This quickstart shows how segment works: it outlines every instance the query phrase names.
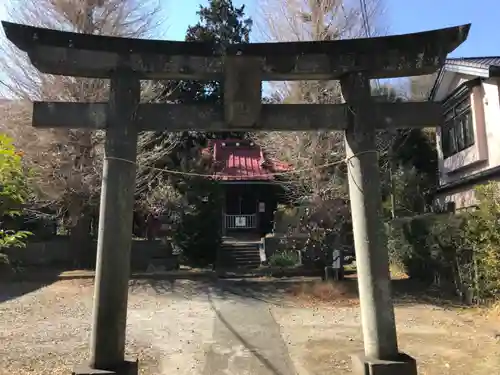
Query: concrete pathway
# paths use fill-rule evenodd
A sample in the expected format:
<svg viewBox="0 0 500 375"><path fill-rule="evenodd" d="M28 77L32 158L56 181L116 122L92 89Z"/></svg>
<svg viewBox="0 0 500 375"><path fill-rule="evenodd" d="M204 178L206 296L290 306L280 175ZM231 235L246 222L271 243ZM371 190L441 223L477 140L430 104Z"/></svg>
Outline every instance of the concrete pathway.
<svg viewBox="0 0 500 375"><path fill-rule="evenodd" d="M215 313L215 318L213 334L213 342L207 354L203 375L293 375L297 373L292 363L285 343L280 332L280 327L276 322L271 314L268 304L260 301L234 296L229 299L218 298L210 295L210 303Z"/></svg>

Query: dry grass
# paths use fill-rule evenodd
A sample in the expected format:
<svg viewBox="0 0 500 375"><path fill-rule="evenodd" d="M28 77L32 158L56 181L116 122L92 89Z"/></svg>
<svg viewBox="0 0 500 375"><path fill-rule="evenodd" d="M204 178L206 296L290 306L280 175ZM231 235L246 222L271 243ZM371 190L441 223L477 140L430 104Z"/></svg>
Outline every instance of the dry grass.
<svg viewBox="0 0 500 375"><path fill-rule="evenodd" d="M292 296L304 305L321 304L323 303L347 306L357 305L359 302L357 290L357 285L355 280L346 280L342 281L332 282L318 281L298 284L293 286L289 291Z"/></svg>
<svg viewBox="0 0 500 375"><path fill-rule="evenodd" d="M409 277L406 273L404 269L399 266L395 264L390 264L390 270L391 280L401 280L408 279Z"/></svg>
<svg viewBox="0 0 500 375"><path fill-rule="evenodd" d="M355 272L353 274L347 275L345 280L334 282L317 281L311 282L305 282L295 285L289 289L289 295L296 301L305 307L319 305L352 306L359 304L358 288L356 280L355 266L348 270ZM408 275L401 268L391 265L390 268L391 280L408 280ZM500 308L498 316L500 317Z"/></svg>
<svg viewBox="0 0 500 375"><path fill-rule="evenodd" d="M496 302L492 302L486 306L479 306L474 309L468 309L471 310L475 310L475 313L480 316L486 319L487 321L498 324L500 323L500 301L494 301ZM497 335L500 337L500 334Z"/></svg>
<svg viewBox="0 0 500 375"><path fill-rule="evenodd" d="M499 321L500 319L500 301L499 301L495 303L491 306L489 313L490 317L493 317L498 319Z"/></svg>

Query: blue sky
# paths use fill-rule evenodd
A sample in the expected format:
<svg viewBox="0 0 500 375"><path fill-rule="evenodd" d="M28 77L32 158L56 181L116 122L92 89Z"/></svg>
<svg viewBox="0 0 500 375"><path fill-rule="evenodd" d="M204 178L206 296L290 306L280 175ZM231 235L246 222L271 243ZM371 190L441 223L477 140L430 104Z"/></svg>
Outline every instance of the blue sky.
<svg viewBox="0 0 500 375"><path fill-rule="evenodd" d="M479 0L473 1L465 0L384 0L386 10L385 19L389 34L397 34L414 32L468 23L473 23L468 40L453 53L450 57L467 56L477 56L500 55L500 40L496 26L500 18L500 0ZM196 12L200 4L204 4L208 1L192 0L162 0L168 2L166 9L166 24L168 28L166 34L168 38L182 40L188 25L197 23ZM249 15L253 14L259 0L249 0L245 1L235 0L236 6L246 2ZM0 19L4 19L5 15L0 4Z"/></svg>
<svg viewBox="0 0 500 375"><path fill-rule="evenodd" d="M500 0L403 0L384 0L386 11L385 16L389 34L397 34L421 31L467 23L473 23L468 40L453 53L451 57L466 56L477 56L500 55L500 40L496 26L500 20ZM183 39L187 26L197 22L196 10L200 4L206 3L206 1L194 0L162 0L168 2L166 13L168 29L167 34L168 39ZM245 1L235 0L236 6L246 2L249 15L253 14L259 0L249 0ZM4 19L5 15L0 4L0 18Z"/></svg>
<svg viewBox="0 0 500 375"><path fill-rule="evenodd" d="M386 0L390 27L390 32L396 34L413 32L445 27L467 23L472 23L470 34L466 42L453 53L451 57L472 56L483 56L500 55L500 40L497 29L500 18L500 0L417 0Z"/></svg>
<svg viewBox="0 0 500 375"><path fill-rule="evenodd" d="M500 20L500 0L478 0L474 1L466 0L385 0L386 15L385 15L390 34L398 34L415 32L457 25L467 23L473 23L468 40L453 53L450 57L467 56L477 56L500 55L500 38L496 26ZM167 34L169 39L183 39L187 25L197 23L196 11L201 3L206 3L206 1L194 0L171 1L167 11L167 22L169 26ZM249 0L245 1L233 1L238 5L246 2L250 16L259 0Z"/></svg>
<svg viewBox="0 0 500 375"><path fill-rule="evenodd" d="M168 38L181 40L184 39L187 26L195 24L198 20L196 13L200 5L204 5L208 3L208 1L193 0L169 0L169 1L166 11L168 30L167 34ZM251 16L254 11L254 7L250 4L259 2L259 0L251 0L245 1L237 0L233 0L233 3L236 7L246 3L246 12Z"/></svg>

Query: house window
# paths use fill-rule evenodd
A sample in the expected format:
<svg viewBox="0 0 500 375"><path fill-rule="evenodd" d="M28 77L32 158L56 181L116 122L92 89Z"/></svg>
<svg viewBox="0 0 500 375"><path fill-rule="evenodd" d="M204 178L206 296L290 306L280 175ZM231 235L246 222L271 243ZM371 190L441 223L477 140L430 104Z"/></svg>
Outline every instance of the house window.
<svg viewBox="0 0 500 375"><path fill-rule="evenodd" d="M468 89L457 98L450 98L444 103L445 109L445 122L442 128L442 147L444 159L445 158L449 157L475 144L473 123L470 99L470 91Z"/></svg>

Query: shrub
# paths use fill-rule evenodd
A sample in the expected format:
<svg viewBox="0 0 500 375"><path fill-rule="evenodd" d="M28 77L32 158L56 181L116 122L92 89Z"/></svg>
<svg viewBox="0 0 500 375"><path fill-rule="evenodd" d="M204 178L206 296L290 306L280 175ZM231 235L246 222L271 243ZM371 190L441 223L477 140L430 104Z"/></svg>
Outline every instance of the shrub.
<svg viewBox="0 0 500 375"><path fill-rule="evenodd" d="M11 139L4 135L0 134L0 218L9 217L19 215L23 204L28 196L29 188L28 190L27 180L23 166L21 153L16 150ZM22 232L6 230L2 224L0 231L0 248L13 247L18 247L23 245L23 241L29 232Z"/></svg>
<svg viewBox="0 0 500 375"><path fill-rule="evenodd" d="M277 267L292 267L297 266L300 262L300 257L298 251L289 250L287 251L279 252L272 255L269 260L269 265Z"/></svg>
<svg viewBox="0 0 500 375"><path fill-rule="evenodd" d="M476 187L475 192L478 203L477 209L467 214L467 222L464 228L467 243L473 250L473 268L470 272L474 274L474 294L480 299L487 299L495 297L500 291L500 210L500 189L498 183L494 182Z"/></svg>
<svg viewBox="0 0 500 375"><path fill-rule="evenodd" d="M454 284L456 289L460 291L470 283L472 277L466 272L470 267L470 251L466 245L463 231L466 217L462 215L446 214L427 214L409 218L395 219L387 224L389 257L392 264L405 271L411 278L430 283L440 284L450 282Z"/></svg>
<svg viewBox="0 0 500 375"><path fill-rule="evenodd" d="M463 296L470 295L478 302L496 298L500 290L500 187L495 181L475 188L476 197L478 204L475 210L458 214L429 214L416 217L394 220L387 225L390 262L405 270L410 277L431 283L441 285L447 281L453 283L457 292Z"/></svg>
<svg viewBox="0 0 500 375"><path fill-rule="evenodd" d="M181 214L180 221L176 231L173 237L174 245L182 251L183 258L193 265L204 266L215 263L218 249L220 248L222 242L221 213L220 209L222 192L221 187L217 182L204 178L186 178L185 182L181 188L187 203L184 210Z"/></svg>
<svg viewBox="0 0 500 375"><path fill-rule="evenodd" d="M11 217L20 214L21 207L28 195L27 179L23 167L21 154L16 151L11 139L4 135L0 134L0 217L3 221L7 217ZM24 231L17 231L5 229L3 222L0 228L0 250L12 247L24 247L26 238L31 233ZM5 254L1 254L0 259L1 263L8 264L8 259Z"/></svg>
<svg viewBox="0 0 500 375"><path fill-rule="evenodd" d="M340 249L346 254L353 253L353 248L351 235L352 229L347 202L341 199L323 200L319 199L305 206L295 207L279 207L275 214L275 233L283 234L280 240L280 247L290 251L299 250L303 252L303 258L306 263L311 260L316 264L322 263L321 269L326 264L331 264L333 257L333 249Z"/></svg>

